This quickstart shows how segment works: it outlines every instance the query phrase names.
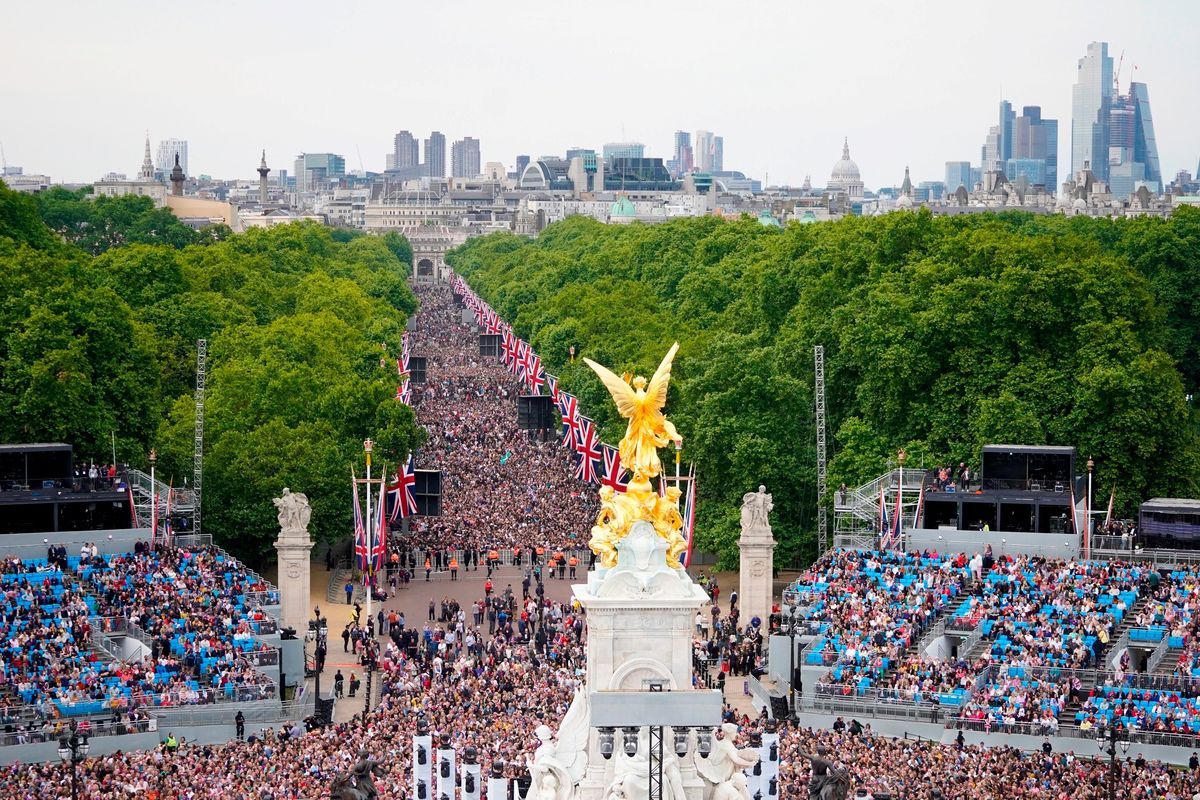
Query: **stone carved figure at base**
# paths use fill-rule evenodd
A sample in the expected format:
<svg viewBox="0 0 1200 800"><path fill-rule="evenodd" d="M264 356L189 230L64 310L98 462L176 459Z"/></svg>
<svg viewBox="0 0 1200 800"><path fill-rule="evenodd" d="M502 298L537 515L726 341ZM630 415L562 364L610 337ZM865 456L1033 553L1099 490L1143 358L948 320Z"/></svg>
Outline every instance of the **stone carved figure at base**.
<svg viewBox="0 0 1200 800"><path fill-rule="evenodd" d="M757 492L744 493L741 514L741 525L744 530L759 528L769 528L768 514L773 508L773 498L771 494L766 493L765 486L760 485Z"/></svg>
<svg viewBox="0 0 1200 800"><path fill-rule="evenodd" d="M576 694L561 723L556 740L553 731L545 725L538 726L534 732L540 743L531 759L526 760L535 796L532 800L567 800L573 793L575 786L584 775L588 761L586 750L588 740L590 712L586 692L580 689Z"/></svg>
<svg viewBox="0 0 1200 800"><path fill-rule="evenodd" d="M311 510L307 497L302 493L293 493L285 486L281 497L273 499L273 503L278 509L278 522L282 530L288 531L292 530L307 531Z"/></svg>
<svg viewBox="0 0 1200 800"><path fill-rule="evenodd" d="M812 763L812 774L809 785L809 800L844 800L848 795L850 787L849 771L840 763L827 757L828 753L824 746L818 745L816 755L801 751L799 755Z"/></svg>
<svg viewBox="0 0 1200 800"><path fill-rule="evenodd" d="M711 787L711 800L751 800L748 785L742 770L752 768L759 760L759 754L751 749L738 749L733 742L737 732L737 725L726 723L715 729L711 750L707 758L696 754L694 761L698 773Z"/></svg>
<svg viewBox="0 0 1200 800"><path fill-rule="evenodd" d="M649 796L650 756L649 732L647 728L641 728L638 734L638 744L636 754L628 757L623 750L619 752L614 768L614 777L605 790L604 800L632 800ZM687 800L677 759L673 750L664 748L662 765L664 782L663 789L663 800ZM669 740L672 735L669 729L664 729L664 738Z"/></svg>

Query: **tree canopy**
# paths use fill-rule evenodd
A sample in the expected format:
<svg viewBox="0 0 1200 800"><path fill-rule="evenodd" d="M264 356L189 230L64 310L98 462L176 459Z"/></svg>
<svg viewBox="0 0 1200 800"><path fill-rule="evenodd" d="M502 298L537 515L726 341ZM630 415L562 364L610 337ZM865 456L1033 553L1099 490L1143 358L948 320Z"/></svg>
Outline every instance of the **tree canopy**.
<svg viewBox="0 0 1200 800"><path fill-rule="evenodd" d="M503 233L469 241L448 259L537 352L614 444L624 429L600 384L581 362L569 363L569 347L615 369L648 375L674 339L681 341L667 410L685 437L685 458L696 462L699 479L697 543L735 561L740 496L764 482L775 495L775 522L784 560L807 560L815 553L816 470L812 347L825 345L830 451L829 486L864 482L887 470L889 457L904 446L912 466L976 460L986 443L1074 445L1097 461L1098 493L1115 490L1119 509L1131 514L1141 500L1154 494L1194 495L1200 482L1200 454L1189 400L1200 382L1200 212L1184 207L1168 219L1086 220L1012 213L936 218L924 211L768 230L753 220L681 219L658 225L606 225L578 216L551 226L534 242Z"/></svg>
<svg viewBox="0 0 1200 800"><path fill-rule="evenodd" d="M91 199L57 188L32 199L0 187L0 387L0 441L62 441L74 444L78 458L109 459L110 436L116 435L118 459L143 467L149 448L158 448L158 474L180 486L192 476L196 339L207 338L210 352L206 395L205 529L237 554L256 561L269 553L277 528L271 499L285 486L308 494L313 506L312 529L319 538L339 538L350 532L349 471L368 435L382 442L377 452L392 465L423 440L410 408L395 401L395 370L379 367L381 342L395 350L416 300L406 282L412 252L403 237L341 236L317 224L297 224L233 235L194 232L143 198Z"/></svg>

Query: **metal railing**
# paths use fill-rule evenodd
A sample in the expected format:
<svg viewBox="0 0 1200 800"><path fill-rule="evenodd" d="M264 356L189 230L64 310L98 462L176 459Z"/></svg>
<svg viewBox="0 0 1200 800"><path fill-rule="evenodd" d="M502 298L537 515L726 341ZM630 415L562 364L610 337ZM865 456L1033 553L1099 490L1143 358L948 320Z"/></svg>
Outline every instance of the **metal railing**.
<svg viewBox="0 0 1200 800"><path fill-rule="evenodd" d="M1154 649L1147 659L1146 668L1148 672L1154 672L1162 662L1170 648L1170 637L1164 634L1162 638L1159 640Z"/></svg>
<svg viewBox="0 0 1200 800"><path fill-rule="evenodd" d="M29 729L0 732L0 746L4 746L58 741L61 737L69 735L68 719L63 718L48 726L44 724ZM87 732L89 737L108 736L120 736L157 730L156 720L151 718L134 720L88 720ZM4 716L0 714L0 723L4 723L6 728L16 726Z"/></svg>

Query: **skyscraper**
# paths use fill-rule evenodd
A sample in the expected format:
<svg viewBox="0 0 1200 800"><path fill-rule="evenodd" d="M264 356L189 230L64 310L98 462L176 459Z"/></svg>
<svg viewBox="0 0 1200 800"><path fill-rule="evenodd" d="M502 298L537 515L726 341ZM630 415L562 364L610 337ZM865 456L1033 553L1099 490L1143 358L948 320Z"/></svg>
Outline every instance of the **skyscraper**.
<svg viewBox="0 0 1200 800"><path fill-rule="evenodd" d="M1156 193L1162 192L1162 181L1147 86L1136 82L1130 84L1128 94L1115 97L1110 111L1108 165L1110 190L1115 197L1125 198L1136 190L1138 185L1145 184Z"/></svg>
<svg viewBox="0 0 1200 800"><path fill-rule="evenodd" d="M714 141L712 132L705 130L696 130L694 138L694 165L696 170L700 172L709 173L713 172L713 161L712 161Z"/></svg>
<svg viewBox="0 0 1200 800"><path fill-rule="evenodd" d="M715 173L724 171L723 154L723 145L724 143L723 136L715 136L713 140L711 160L711 171Z"/></svg>
<svg viewBox="0 0 1200 800"><path fill-rule="evenodd" d="M394 136L394 148L393 169L401 169L415 167L420 165L419 142L409 130L402 130Z"/></svg>
<svg viewBox="0 0 1200 800"><path fill-rule="evenodd" d="M185 175L190 175L188 163L188 140L174 139L164 139L159 142L155 164L156 171L168 175L173 169L175 162L175 156L179 155L179 164Z"/></svg>
<svg viewBox="0 0 1200 800"><path fill-rule="evenodd" d="M677 130L674 135L673 175L677 177L692 171L694 165L693 156L693 150L691 142L691 135L688 131Z"/></svg>
<svg viewBox="0 0 1200 800"><path fill-rule="evenodd" d="M294 165L296 176L296 188L297 192L313 191L326 188L345 175L345 158L339 155L330 153L303 153L296 157Z"/></svg>
<svg viewBox="0 0 1200 800"><path fill-rule="evenodd" d="M434 131L424 141L424 174L431 177L446 177L446 140L445 135L438 131Z"/></svg>
<svg viewBox="0 0 1200 800"><path fill-rule="evenodd" d="M1000 158L1003 162L1013 157L1013 144L1015 116L1011 103L1006 100L1001 100L999 106L999 142Z"/></svg>
<svg viewBox="0 0 1200 800"><path fill-rule="evenodd" d="M1082 169L1086 162L1098 179L1108 182L1109 124L1113 93L1113 65L1106 42L1093 42L1088 45L1086 55L1078 61L1077 80L1073 87L1072 104L1072 129L1071 170L1073 174Z"/></svg>
<svg viewBox="0 0 1200 800"><path fill-rule="evenodd" d="M519 180L521 175L529 164L531 159L529 155L525 154L520 154L516 156L515 164L516 170L516 174Z"/></svg>
<svg viewBox="0 0 1200 800"><path fill-rule="evenodd" d="M944 191L948 194L954 193L960 185L969 192L973 190L973 183L971 177L971 164L967 161L947 161L945 165L945 183Z"/></svg>
<svg viewBox="0 0 1200 800"><path fill-rule="evenodd" d="M451 149L451 173L453 177L464 178L474 178L480 174L481 162L479 140L472 137L465 137L462 139L454 142Z"/></svg>
<svg viewBox="0 0 1200 800"><path fill-rule="evenodd" d="M1007 163L1016 160L1039 160L1045 163L1041 173L1046 189L1056 192L1058 184L1057 162L1058 134L1058 120L1042 118L1040 106L1024 106L1020 117L1016 118L1013 129L1011 154L1006 161L1006 172L1011 174L1015 167ZM1031 167L1027 165L1015 171L1029 175Z"/></svg>

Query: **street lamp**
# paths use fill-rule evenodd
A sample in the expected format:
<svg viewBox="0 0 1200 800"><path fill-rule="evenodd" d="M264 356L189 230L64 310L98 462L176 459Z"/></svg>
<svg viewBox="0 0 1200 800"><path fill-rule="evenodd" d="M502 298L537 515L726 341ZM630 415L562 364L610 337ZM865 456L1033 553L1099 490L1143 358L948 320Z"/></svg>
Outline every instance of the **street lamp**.
<svg viewBox="0 0 1200 800"><path fill-rule="evenodd" d="M78 783L77 766L85 760L90 748L87 735L77 734L75 722L71 721L71 736L62 738L59 742L58 753L64 764L70 764L71 770L71 778L72 800L78 800Z"/></svg>
<svg viewBox="0 0 1200 800"><path fill-rule="evenodd" d="M1094 461L1090 455L1086 463L1088 479L1084 536L1083 540L1084 544L1084 559L1090 559L1091 551L1092 515L1093 491L1093 483Z"/></svg>
<svg viewBox="0 0 1200 800"><path fill-rule="evenodd" d="M569 348L570 363L574 364L575 358L576 349L574 345L570 345Z"/></svg>
<svg viewBox="0 0 1200 800"><path fill-rule="evenodd" d="M151 544L153 549L157 536L157 529L158 525L157 514L158 513L157 504L158 499L155 480L155 467L157 459L156 449L151 448L148 456L148 460L150 465L150 473L151 483L150 488L152 504L151 515Z"/></svg>
<svg viewBox="0 0 1200 800"><path fill-rule="evenodd" d="M1105 728L1099 728L1097 735L1097 743L1102 753L1107 754L1110 760L1108 784L1108 800L1115 800L1116 794L1117 752L1119 747L1122 755L1127 754L1130 746L1129 736L1123 733L1115 724Z"/></svg>

